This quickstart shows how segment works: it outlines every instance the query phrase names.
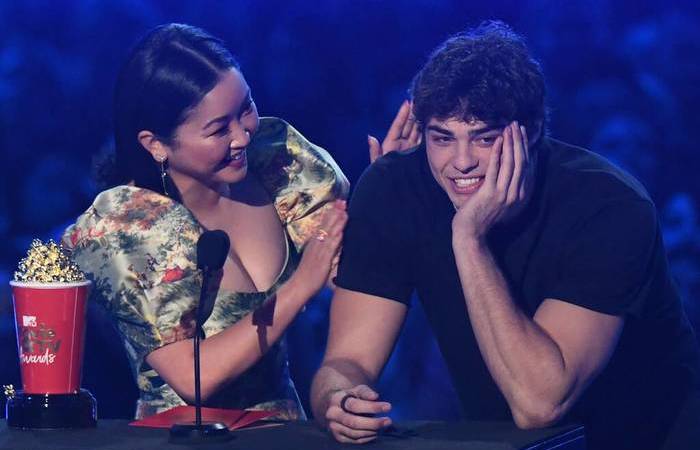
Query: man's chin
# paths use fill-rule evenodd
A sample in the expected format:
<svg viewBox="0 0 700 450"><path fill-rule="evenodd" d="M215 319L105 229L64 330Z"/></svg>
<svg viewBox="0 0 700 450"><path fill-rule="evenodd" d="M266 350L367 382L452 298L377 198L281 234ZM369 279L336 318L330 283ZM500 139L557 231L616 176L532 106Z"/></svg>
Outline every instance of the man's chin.
<svg viewBox="0 0 700 450"><path fill-rule="evenodd" d="M455 208L458 209L470 201L472 197L476 194L481 186L467 192L457 192L452 183L453 182L447 182L442 186L449 198Z"/></svg>
<svg viewBox="0 0 700 450"><path fill-rule="evenodd" d="M457 210L458 210L466 204L472 198L473 194L456 194L452 193L449 197L456 211Z"/></svg>

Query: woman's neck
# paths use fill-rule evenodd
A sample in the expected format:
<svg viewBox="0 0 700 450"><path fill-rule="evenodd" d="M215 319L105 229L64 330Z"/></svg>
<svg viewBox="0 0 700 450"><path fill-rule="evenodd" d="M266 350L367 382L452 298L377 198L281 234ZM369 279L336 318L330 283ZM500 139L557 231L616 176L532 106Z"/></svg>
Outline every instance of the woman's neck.
<svg viewBox="0 0 700 450"><path fill-rule="evenodd" d="M177 187L184 205L193 212L210 210L218 206L222 198L227 198L230 196L229 185L224 183L207 185L191 178L174 175L173 181Z"/></svg>

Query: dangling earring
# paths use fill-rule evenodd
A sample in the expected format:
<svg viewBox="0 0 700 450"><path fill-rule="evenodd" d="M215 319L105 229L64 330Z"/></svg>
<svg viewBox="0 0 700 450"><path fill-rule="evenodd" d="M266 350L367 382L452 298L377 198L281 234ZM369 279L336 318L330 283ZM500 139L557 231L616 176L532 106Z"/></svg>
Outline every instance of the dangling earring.
<svg viewBox="0 0 700 450"><path fill-rule="evenodd" d="M158 154L157 159L160 164L160 174L163 191L164 195L169 197L169 194L166 187L166 178L167 174L165 166L166 160L167 162L167 157L164 155L159 155Z"/></svg>

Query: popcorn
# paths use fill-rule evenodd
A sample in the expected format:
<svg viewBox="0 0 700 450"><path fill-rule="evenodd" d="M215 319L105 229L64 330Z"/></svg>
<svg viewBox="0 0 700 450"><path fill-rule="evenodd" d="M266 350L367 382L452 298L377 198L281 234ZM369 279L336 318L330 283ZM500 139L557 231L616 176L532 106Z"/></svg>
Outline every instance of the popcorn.
<svg viewBox="0 0 700 450"><path fill-rule="evenodd" d="M40 239L33 240L25 258L21 260L18 266L18 270L14 274L14 280L22 282L41 282L45 283L58 282L77 282L86 280L85 275L69 257L65 249L50 239L45 245Z"/></svg>

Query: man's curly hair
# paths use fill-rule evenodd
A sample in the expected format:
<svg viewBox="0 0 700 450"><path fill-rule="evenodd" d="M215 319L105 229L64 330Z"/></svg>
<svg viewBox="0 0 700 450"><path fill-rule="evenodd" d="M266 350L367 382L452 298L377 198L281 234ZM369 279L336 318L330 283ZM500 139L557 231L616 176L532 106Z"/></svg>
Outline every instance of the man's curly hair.
<svg viewBox="0 0 700 450"><path fill-rule="evenodd" d="M539 121L545 122L545 83L539 63L532 58L523 39L502 22L488 21L471 30L455 35L435 49L424 66L414 78L410 92L413 99L413 112L419 124L424 128L432 117L443 120L454 117L468 121L479 120L491 125L502 125L516 119L530 130Z"/></svg>

